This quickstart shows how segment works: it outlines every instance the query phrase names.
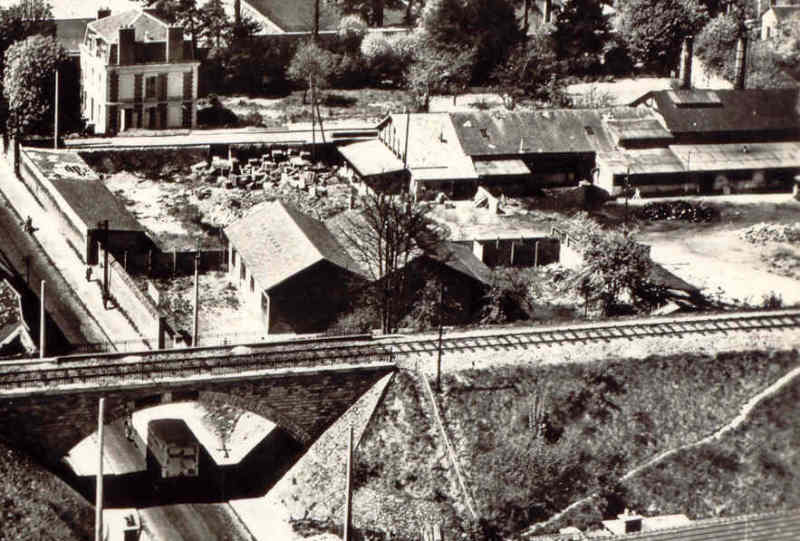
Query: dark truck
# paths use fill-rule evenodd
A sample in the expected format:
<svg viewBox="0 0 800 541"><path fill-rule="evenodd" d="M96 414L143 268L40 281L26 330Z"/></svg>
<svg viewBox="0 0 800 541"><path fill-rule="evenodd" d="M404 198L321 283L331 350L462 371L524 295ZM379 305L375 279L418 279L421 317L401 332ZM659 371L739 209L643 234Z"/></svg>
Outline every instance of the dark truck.
<svg viewBox="0 0 800 541"><path fill-rule="evenodd" d="M196 438L183 419L159 419L148 422L147 455L147 463L148 469L155 474L157 478L162 480L187 477L196 478L199 474L199 444Z"/></svg>

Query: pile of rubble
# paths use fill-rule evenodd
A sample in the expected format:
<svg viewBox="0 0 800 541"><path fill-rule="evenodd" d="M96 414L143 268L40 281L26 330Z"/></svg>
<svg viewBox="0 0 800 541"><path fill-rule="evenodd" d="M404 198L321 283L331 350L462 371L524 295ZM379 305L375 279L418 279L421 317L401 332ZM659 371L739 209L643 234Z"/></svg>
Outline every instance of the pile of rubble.
<svg viewBox="0 0 800 541"><path fill-rule="evenodd" d="M763 244L767 242L777 242L800 243L800 221L793 224L780 224L761 222L744 229L739 232L739 237L754 244Z"/></svg>
<svg viewBox="0 0 800 541"><path fill-rule="evenodd" d="M655 202L647 203L637 211L637 217L641 219L652 221L663 220L682 220L694 222L709 222L716 218L718 213L714 208L701 204L703 203L696 204L685 201L670 201L666 202Z"/></svg>
<svg viewBox="0 0 800 541"><path fill-rule="evenodd" d="M334 214L348 208L351 191L349 184L343 184L343 177L337 168L311 162L311 154L307 151L275 149L259 157L240 162L238 158L221 159L215 156L210 163L204 161L193 165L190 179L196 187L195 192L197 203L203 215L203 222L216 227L224 227L242 216L247 209L265 200L279 199L290 203L301 211L320 219L325 219Z"/></svg>

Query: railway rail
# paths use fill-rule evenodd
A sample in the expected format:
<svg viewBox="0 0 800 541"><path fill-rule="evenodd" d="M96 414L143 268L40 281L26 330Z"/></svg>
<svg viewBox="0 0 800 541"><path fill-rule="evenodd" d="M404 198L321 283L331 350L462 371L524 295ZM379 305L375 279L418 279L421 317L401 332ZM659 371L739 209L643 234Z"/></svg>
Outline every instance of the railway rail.
<svg viewBox="0 0 800 541"><path fill-rule="evenodd" d="M438 353L439 338L411 339L395 336L374 339L369 335L351 335L338 337L322 337L279 342L173 350L145 351L131 354L81 355L39 360L14 361L0 364L0 393L25 389L45 389L67 385L100 385L148 383L171 377L202 377L229 376L260 370L287 368L310 368L346 364L394 363L398 359L406 356ZM768 312L748 312L722 315L650 320L619 321L612 323L514 330L498 333L443 337L440 350L449 352L544 347L575 343L602 342L694 334L710 334L800 328L800 309Z"/></svg>
<svg viewBox="0 0 800 541"><path fill-rule="evenodd" d="M442 337L442 352L474 351L481 349L506 349L551 346L574 343L603 342L623 339L632 340L663 336L681 336L691 334L705 334L792 328L800 328L800 310L775 312L750 312L719 316L696 317L649 321L645 320L623 321L606 324L534 329L520 332L511 332L469 336ZM394 354L401 355L436 353L440 350L438 338L391 343ZM797 339L800 344L800 332Z"/></svg>

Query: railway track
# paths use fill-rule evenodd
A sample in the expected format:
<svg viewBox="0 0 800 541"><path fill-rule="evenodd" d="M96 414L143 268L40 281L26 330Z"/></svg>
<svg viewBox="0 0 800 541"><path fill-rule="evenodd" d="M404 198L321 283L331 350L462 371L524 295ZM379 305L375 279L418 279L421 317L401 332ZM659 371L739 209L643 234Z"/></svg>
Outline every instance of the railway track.
<svg viewBox="0 0 800 541"><path fill-rule="evenodd" d="M310 368L346 364L391 363L402 357L423 354L433 354L439 351L439 338L415 340L392 336L373 340L369 334L339 337L326 337L247 345L138 352L132 354L80 355L58 358L0 363L0 392L24 389L44 389L68 385L102 385L148 383L171 377L203 377L228 376L259 370L287 368ZM724 333L800 328L800 309L774 312L756 312L697 317L650 320L617 321L613 323L508 331L500 333L443 337L442 352L458 352L555 346L576 343L606 342L657 337L677 337L693 334L719 335Z"/></svg>
<svg viewBox="0 0 800 541"><path fill-rule="evenodd" d="M797 327L800 331L800 311L740 313L723 316L692 317L650 321L640 320L600 325L585 325L555 328L547 328L472 336L442 337L442 351L457 352L477 351L483 349L511 349L595 342L609 342L613 340L632 340L655 337L677 337L693 334L715 334L759 330L775 330ZM440 351L438 338L391 343L391 349L397 356L433 353Z"/></svg>

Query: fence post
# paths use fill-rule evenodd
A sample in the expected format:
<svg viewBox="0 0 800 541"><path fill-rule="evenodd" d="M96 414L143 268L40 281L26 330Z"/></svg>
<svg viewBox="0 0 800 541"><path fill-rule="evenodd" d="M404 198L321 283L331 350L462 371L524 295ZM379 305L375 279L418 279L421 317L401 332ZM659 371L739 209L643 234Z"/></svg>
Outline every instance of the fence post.
<svg viewBox="0 0 800 541"><path fill-rule="evenodd" d="M148 273L148 277L152 277L152 250L151 248L148 252L147 267Z"/></svg>
<svg viewBox="0 0 800 541"><path fill-rule="evenodd" d="M534 267L538 267L539 265L538 261L539 257L539 240L535 241L534 263Z"/></svg>
<svg viewBox="0 0 800 541"><path fill-rule="evenodd" d="M177 249L173 248L173 258L172 273L173 277L175 276L177 268L177 255L176 250Z"/></svg>

